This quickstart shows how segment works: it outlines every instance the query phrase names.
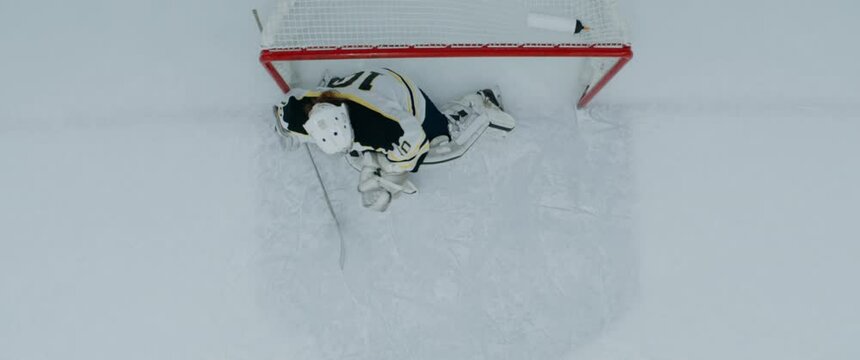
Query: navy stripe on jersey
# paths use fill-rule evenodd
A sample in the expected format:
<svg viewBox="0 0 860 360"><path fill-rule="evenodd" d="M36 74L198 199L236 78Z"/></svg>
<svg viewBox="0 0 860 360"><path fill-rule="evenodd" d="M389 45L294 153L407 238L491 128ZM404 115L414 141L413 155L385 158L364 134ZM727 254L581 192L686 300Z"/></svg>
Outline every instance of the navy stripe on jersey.
<svg viewBox="0 0 860 360"><path fill-rule="evenodd" d="M428 141L443 135L451 139L450 133L448 127L448 120L446 116L441 113L433 102L423 91L419 89L425 101L425 117L422 126Z"/></svg>
<svg viewBox="0 0 860 360"><path fill-rule="evenodd" d="M394 151L394 144L398 143L404 132L399 123L392 121L388 118L358 103L347 100L347 108L355 136L354 141L363 146L390 151Z"/></svg>
<svg viewBox="0 0 860 360"><path fill-rule="evenodd" d="M415 158L413 157L411 158L400 160L394 160L388 159L389 162L394 163L404 163L412 161ZM429 143L429 140L425 139L419 147L423 147Z"/></svg>

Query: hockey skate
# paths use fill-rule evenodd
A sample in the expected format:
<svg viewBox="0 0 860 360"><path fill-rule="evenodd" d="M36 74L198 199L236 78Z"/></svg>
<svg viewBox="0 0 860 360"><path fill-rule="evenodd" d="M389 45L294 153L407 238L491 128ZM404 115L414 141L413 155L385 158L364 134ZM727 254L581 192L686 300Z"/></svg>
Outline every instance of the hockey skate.
<svg viewBox="0 0 860 360"><path fill-rule="evenodd" d="M511 116L505 112L502 102L501 92L497 86L490 89L479 90L477 94L481 96L484 101L484 105L490 118L490 127L505 131L509 131L513 130L516 124L512 116Z"/></svg>
<svg viewBox="0 0 860 360"><path fill-rule="evenodd" d="M451 134L451 139L441 136L431 140L429 152L423 163L427 164L436 164L457 159L467 152L488 127L499 129L505 131L511 131L515 126L515 119L503 111L502 98L498 87L480 90L446 106L442 111L449 119L449 130Z"/></svg>

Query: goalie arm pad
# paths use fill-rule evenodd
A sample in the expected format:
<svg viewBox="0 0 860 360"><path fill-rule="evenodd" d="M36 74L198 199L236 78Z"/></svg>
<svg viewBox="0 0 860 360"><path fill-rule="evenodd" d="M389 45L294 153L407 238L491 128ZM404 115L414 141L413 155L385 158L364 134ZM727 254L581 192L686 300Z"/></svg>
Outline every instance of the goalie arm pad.
<svg viewBox="0 0 860 360"><path fill-rule="evenodd" d="M397 174L389 174L382 171L377 160L380 157L384 157L384 155L369 151L362 154L361 164L362 166L358 189L362 197L362 205L366 208L382 212L386 210L390 204L393 198L402 193L414 193L418 190L406 179L407 173Z"/></svg>
<svg viewBox="0 0 860 360"><path fill-rule="evenodd" d="M391 159L392 152L390 151L386 154L382 153L378 154L378 162L382 172L395 174L406 173L415 169L418 165L419 160L423 157L423 154L429 152L429 144L425 144L423 149L411 158L397 161Z"/></svg>
<svg viewBox="0 0 860 360"><path fill-rule="evenodd" d="M388 150L384 152L385 156L379 158L380 167L386 172L393 173L400 173L412 171L418 167L419 162L425 154L429 152L430 148L430 143L425 134L422 128L418 124L418 130L409 131L404 128L404 134L397 142L392 144L392 150ZM414 122L414 117L410 119Z"/></svg>
<svg viewBox="0 0 860 360"><path fill-rule="evenodd" d="M362 153L360 177L358 190L363 193L379 189L383 189L394 195L401 193L411 194L417 192L417 188L408 179L408 174L403 172L394 173L385 171L383 165L386 161L384 154L369 152Z"/></svg>
<svg viewBox="0 0 860 360"><path fill-rule="evenodd" d="M430 150L429 142L421 124L415 117L408 113L398 109L390 109L389 114L397 119L398 123L403 130L403 135L394 143L392 143L392 149L385 151L385 158L380 160L380 164L384 171L396 173L411 171L417 167L420 158Z"/></svg>
<svg viewBox="0 0 860 360"><path fill-rule="evenodd" d="M429 142L425 141L423 145L408 158L402 159L398 156L392 156L392 152L388 152L388 154L384 156L384 160L380 161L380 166L385 172L392 173L403 173L415 170L418 166L419 162L430 149ZM398 160L391 159L393 157Z"/></svg>

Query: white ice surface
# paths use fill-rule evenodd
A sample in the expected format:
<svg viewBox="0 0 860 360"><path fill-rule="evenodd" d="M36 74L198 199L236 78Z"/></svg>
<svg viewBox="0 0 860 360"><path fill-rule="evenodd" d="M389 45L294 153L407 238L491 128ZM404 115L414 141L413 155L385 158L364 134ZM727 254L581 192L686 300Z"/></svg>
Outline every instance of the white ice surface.
<svg viewBox="0 0 860 360"><path fill-rule="evenodd" d="M321 191L304 152L281 156L275 141L264 154L263 184L272 184L263 213L270 222L263 233L265 264L261 277L269 284L260 295L264 308L289 337L309 337L302 350L311 358L475 358L522 359L535 354L556 359L597 336L623 310L635 287L635 252L629 230L629 180L624 132L599 122L579 123L568 119L565 127L524 117L517 131L509 136L489 132L480 142L480 150L452 163L424 168L414 179L422 195L400 198L385 215L362 209L355 191L357 173L340 158L329 158L314 150L342 226L348 254L343 276L337 268L337 238L321 197Z"/></svg>
<svg viewBox="0 0 860 360"><path fill-rule="evenodd" d="M425 168L414 178L421 195L400 198L384 216L361 209L355 187L356 175L342 160L314 152L343 227L349 255L344 273L337 268L337 237L305 152L284 153L270 127L270 104L279 97L256 61L256 31L248 13L258 2L161 2L133 5L86 0L0 3L0 31L5 59L0 76L0 359L853 359L860 356L855 339L860 330L856 204L860 201L858 71L849 63L859 54L849 47L856 5L834 0L815 5L751 4L737 0L709 5L667 0L652 4L627 4L638 56L589 112L574 114L570 82L552 80L557 63L515 59L507 72L496 62L398 63L442 102L496 78L520 124L509 136L489 131L467 156L453 163Z"/></svg>
<svg viewBox="0 0 860 360"><path fill-rule="evenodd" d="M788 104L778 109L710 107L706 106L624 109L627 114L638 114L630 126L633 134L632 163L635 178L634 232L639 253L639 294L624 319L572 359L854 359L860 354L855 335L860 333L860 291L856 285L858 244L857 205L860 200L860 168L856 159L860 134L860 113L857 108L807 107Z"/></svg>

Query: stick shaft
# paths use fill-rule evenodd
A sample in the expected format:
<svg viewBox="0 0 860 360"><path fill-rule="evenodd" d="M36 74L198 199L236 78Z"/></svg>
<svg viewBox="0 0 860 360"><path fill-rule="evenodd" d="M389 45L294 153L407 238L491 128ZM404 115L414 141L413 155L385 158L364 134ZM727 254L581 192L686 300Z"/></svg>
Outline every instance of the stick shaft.
<svg viewBox="0 0 860 360"><path fill-rule="evenodd" d="M263 32L263 28L257 9L253 9L252 12L252 13L256 21L257 27L258 25L258 29L261 33Z"/></svg>
<svg viewBox="0 0 860 360"><path fill-rule="evenodd" d="M345 263L345 248L344 239L339 221L334 211L325 185L323 181L317 165L309 147L307 143L305 143L305 148L314 168L318 180L321 186L323 192L324 198L331 216L334 221L340 241L340 246L339 265L342 271Z"/></svg>

